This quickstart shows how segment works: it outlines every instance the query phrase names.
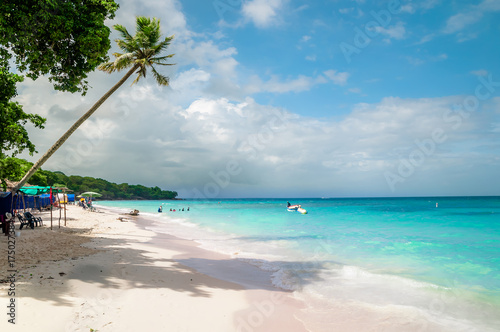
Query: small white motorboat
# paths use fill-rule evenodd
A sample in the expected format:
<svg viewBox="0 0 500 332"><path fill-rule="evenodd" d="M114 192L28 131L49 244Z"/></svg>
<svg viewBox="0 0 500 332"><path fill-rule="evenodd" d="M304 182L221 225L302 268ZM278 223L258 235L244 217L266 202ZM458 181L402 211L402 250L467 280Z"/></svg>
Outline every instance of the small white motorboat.
<svg viewBox="0 0 500 332"><path fill-rule="evenodd" d="M287 208L288 211L296 211L302 214L307 214L307 211L300 206L302 205L288 205Z"/></svg>
<svg viewBox="0 0 500 332"><path fill-rule="evenodd" d="M299 206L299 209L298 207L297 212L301 213L302 214L307 214L307 211Z"/></svg>

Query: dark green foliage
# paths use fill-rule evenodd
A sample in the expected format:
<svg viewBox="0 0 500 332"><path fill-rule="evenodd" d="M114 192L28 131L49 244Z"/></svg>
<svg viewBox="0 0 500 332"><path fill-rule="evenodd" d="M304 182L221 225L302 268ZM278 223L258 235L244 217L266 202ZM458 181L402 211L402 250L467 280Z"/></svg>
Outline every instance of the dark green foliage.
<svg viewBox="0 0 500 332"><path fill-rule="evenodd" d="M19 103L10 101L17 95L16 84L24 79L16 73L24 73L33 80L47 74L57 90L85 93L88 88L87 73L94 71L99 64L108 60L107 52L110 47L109 35L111 30L104 24L105 20L113 18L118 6L113 0L82 0L78 1L56 0L1 0L0 5L0 184L5 187L2 179L11 178L16 175L20 168L16 168L14 160L7 158L16 155L24 150L28 150L31 156L35 151L35 146L29 139L25 126L28 122L41 129L46 120L38 115L25 113ZM11 72L9 61L14 59L15 71ZM35 181L44 182L40 178Z"/></svg>
<svg viewBox="0 0 500 332"><path fill-rule="evenodd" d="M38 115L25 113L20 103L9 101L17 95L16 84L24 79L21 76L11 73L6 70L5 62L0 61L0 184L5 190L5 184L2 179L14 177L21 169L15 160L9 157L15 156L25 150L31 155L36 152L34 144L30 141L26 127L28 122L38 128L42 128L45 122L44 118Z"/></svg>
<svg viewBox="0 0 500 332"><path fill-rule="evenodd" d="M54 172L39 169L30 179L30 185L50 186L56 184L62 184L77 194L87 191L91 191L100 193L104 196L98 198L104 200L127 199L145 199L150 200L169 199L173 199L177 197L177 192L161 190L159 187L150 188L140 185L130 185L126 183L118 184L109 182L103 179L98 178L77 176L75 175L67 176L63 173L58 171ZM14 158L6 158L17 171L10 174L7 178L13 181L19 181L26 172L33 164L22 159Z"/></svg>
<svg viewBox="0 0 500 332"><path fill-rule="evenodd" d="M19 103L9 101L17 95L16 84L24 79L20 76L9 72L0 66L0 155L0 159L5 158L8 152L13 157L27 148L31 156L36 151L34 144L30 141L25 126L30 121L36 128L43 128L43 124L45 123L45 119L38 115L25 113Z"/></svg>
<svg viewBox="0 0 500 332"><path fill-rule="evenodd" d="M113 0L82 0L78 1L56 0L1 0L0 5L0 46L3 51L9 49L14 55L16 66L29 77L34 79L47 74L57 90L85 93L88 87L87 73L94 71L99 64L108 60L107 52L110 47L109 35L111 30L104 24L106 19L113 18L118 6ZM1 52L0 56L4 59L10 57L6 52Z"/></svg>

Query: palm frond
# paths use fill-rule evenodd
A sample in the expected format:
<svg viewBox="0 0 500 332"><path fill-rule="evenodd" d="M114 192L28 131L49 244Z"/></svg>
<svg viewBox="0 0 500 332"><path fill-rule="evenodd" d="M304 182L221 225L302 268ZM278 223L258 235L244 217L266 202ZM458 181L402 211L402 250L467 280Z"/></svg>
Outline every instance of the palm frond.
<svg viewBox="0 0 500 332"><path fill-rule="evenodd" d="M120 39L114 40L122 51L128 53L133 52L133 50L137 48L137 42L135 39L135 38L130 41L125 41Z"/></svg>
<svg viewBox="0 0 500 332"><path fill-rule="evenodd" d="M167 49L171 42L174 37L174 35L173 35L169 37L164 38L166 39L165 40L155 46L155 51L158 53L162 52L162 51Z"/></svg>
<svg viewBox="0 0 500 332"><path fill-rule="evenodd" d="M154 77L159 85L168 86L169 84L169 78L166 76L162 75L156 71L156 69L152 66L151 65L151 69Z"/></svg>
<svg viewBox="0 0 500 332"><path fill-rule="evenodd" d="M174 36L167 37L162 39L160 27L160 20L156 18L150 18L139 16L136 19L136 32L134 36L130 35L125 27L120 25L113 26L120 34L122 38L116 40L118 46L122 52L113 54L116 58L114 62L110 62L102 65L99 69L109 72L118 71L131 66L139 66L136 72L137 76L132 84L137 83L142 77L146 77L149 66L158 84L163 85L168 85L169 78L157 72L153 65L174 65L167 62L175 54L163 55L160 54L167 49Z"/></svg>
<svg viewBox="0 0 500 332"><path fill-rule="evenodd" d="M129 42L134 39L133 38L124 26L118 24L113 26L115 30L119 31L122 38L127 42Z"/></svg>
<svg viewBox="0 0 500 332"><path fill-rule="evenodd" d="M154 45L158 42L161 35L160 28L160 20L156 18L137 17L137 28L136 35L141 34L147 36L148 45Z"/></svg>
<svg viewBox="0 0 500 332"><path fill-rule="evenodd" d="M109 61L111 62L107 62L100 65L98 67L99 70L109 73L111 73L115 71L114 61Z"/></svg>
<svg viewBox="0 0 500 332"><path fill-rule="evenodd" d="M166 61L174 56L176 54L171 54L169 55L168 55L160 57L155 57L150 59L151 62L155 64L162 65L175 65L173 64L164 62Z"/></svg>
<svg viewBox="0 0 500 332"><path fill-rule="evenodd" d="M134 54L132 53L126 53L121 55L115 59L114 64L115 70L119 71L125 68L127 68L133 65L135 61Z"/></svg>

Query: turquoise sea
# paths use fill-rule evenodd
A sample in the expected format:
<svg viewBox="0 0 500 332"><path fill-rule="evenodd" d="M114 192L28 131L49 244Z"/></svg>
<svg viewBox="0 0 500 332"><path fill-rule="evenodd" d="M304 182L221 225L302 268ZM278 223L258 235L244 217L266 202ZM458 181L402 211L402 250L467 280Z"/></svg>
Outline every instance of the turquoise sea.
<svg viewBox="0 0 500 332"><path fill-rule="evenodd" d="M273 284L278 287L294 291L294 295L308 305L303 320L318 331L332 330L329 324L338 319L361 319L372 326L383 326L394 322L415 331L500 331L500 197L427 197L423 198L346 198L300 199L241 199L150 201L97 201L98 205L128 210L137 209L144 215L153 217L157 222L152 229L157 232L164 232L199 242L203 248L224 253L270 272ZM308 214L286 211L287 200L292 204L301 204ZM161 204L164 213L156 212ZM352 317L354 311L363 317Z"/></svg>

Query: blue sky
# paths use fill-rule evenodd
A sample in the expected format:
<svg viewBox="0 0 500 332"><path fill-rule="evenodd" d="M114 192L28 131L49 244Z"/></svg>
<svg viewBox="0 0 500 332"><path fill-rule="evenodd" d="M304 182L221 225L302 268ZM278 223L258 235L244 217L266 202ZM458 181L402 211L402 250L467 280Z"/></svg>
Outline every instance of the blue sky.
<svg viewBox="0 0 500 332"><path fill-rule="evenodd" d="M500 1L364 1L226 0L204 1L151 1L123 0L111 26L119 22L133 32L135 15L155 16L161 19L165 35L176 34L170 50L176 65L162 71L171 77L171 87L159 89L151 79L134 86L123 86L54 156L44 167L72 174L96 176L116 182L139 183L178 191L182 197L303 197L472 195L498 195L500 158ZM25 81L20 89L20 100L28 111L40 113L48 118L47 130L29 130L40 152L44 152L71 123L121 76L95 72L89 77L93 89L84 97L54 92L47 80Z"/></svg>

